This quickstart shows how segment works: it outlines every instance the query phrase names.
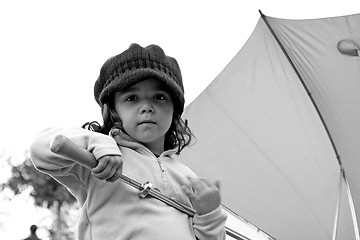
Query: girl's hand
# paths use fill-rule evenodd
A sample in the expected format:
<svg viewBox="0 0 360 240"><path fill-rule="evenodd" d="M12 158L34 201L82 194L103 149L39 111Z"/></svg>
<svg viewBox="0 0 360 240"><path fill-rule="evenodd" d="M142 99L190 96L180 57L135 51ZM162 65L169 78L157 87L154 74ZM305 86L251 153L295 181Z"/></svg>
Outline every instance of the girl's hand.
<svg viewBox="0 0 360 240"><path fill-rule="evenodd" d="M91 170L93 175L99 179L101 180L105 180L109 182L114 182L119 179L122 174L123 166L123 161L121 157L122 156L114 155L106 155L98 159L98 165Z"/></svg>
<svg viewBox="0 0 360 240"><path fill-rule="evenodd" d="M205 179L197 179L189 178L190 184L182 186L182 188L186 194L189 198L194 208L200 216L210 212L216 209L220 204L221 199L220 194L220 184L219 180L214 183L209 180Z"/></svg>

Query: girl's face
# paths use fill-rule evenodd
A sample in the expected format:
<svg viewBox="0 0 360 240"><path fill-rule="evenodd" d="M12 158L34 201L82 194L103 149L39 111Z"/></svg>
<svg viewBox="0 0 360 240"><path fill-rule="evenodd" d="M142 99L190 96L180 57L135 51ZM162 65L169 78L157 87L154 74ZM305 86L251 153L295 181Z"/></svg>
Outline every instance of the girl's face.
<svg viewBox="0 0 360 240"><path fill-rule="evenodd" d="M164 151L164 146L165 134L170 127L174 109L171 97L167 91L162 87L162 83L158 80L154 79L147 79L134 85L122 92L116 92L114 97L115 105L115 110L121 121L124 129L129 136L145 145L148 148L154 153L159 154Z"/></svg>

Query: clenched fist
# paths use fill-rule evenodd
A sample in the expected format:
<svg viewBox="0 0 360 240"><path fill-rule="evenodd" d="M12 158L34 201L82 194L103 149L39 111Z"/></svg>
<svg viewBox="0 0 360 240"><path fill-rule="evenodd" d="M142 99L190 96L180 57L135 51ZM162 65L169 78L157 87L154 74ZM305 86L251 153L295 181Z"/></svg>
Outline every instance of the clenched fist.
<svg viewBox="0 0 360 240"><path fill-rule="evenodd" d="M122 174L123 166L123 161L121 156L115 155L106 155L98 159L98 165L91 170L93 175L99 179L101 180L105 180L109 182L114 182L119 179Z"/></svg>

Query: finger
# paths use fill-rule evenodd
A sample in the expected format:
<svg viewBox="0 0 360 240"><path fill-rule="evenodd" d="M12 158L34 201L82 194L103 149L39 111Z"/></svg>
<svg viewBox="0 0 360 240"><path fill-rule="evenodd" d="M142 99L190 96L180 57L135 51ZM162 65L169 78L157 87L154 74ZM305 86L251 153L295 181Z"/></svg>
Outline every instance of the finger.
<svg viewBox="0 0 360 240"><path fill-rule="evenodd" d="M195 187L198 186L202 186L204 184L203 181L202 181L198 178L188 178L189 180L189 186Z"/></svg>
<svg viewBox="0 0 360 240"><path fill-rule="evenodd" d="M117 168L113 166L109 172L105 177L106 181L110 181L108 180L110 179L114 176L117 169Z"/></svg>
<svg viewBox="0 0 360 240"><path fill-rule="evenodd" d="M109 175L113 167L114 166L108 165L106 161L101 162L102 164L101 168L98 168L103 170L99 171L97 170L99 169L94 169L92 172L93 175L101 180L104 180L110 177ZM103 167L105 162L105 164L106 164L104 169Z"/></svg>
<svg viewBox="0 0 360 240"><path fill-rule="evenodd" d="M101 180L107 180L105 179L109 178L109 172L112 170L109 168L105 168L104 171L100 172L101 173L94 174L95 177Z"/></svg>
<svg viewBox="0 0 360 240"><path fill-rule="evenodd" d="M111 175L112 176L105 181L110 182L114 182L118 180L121 176L122 174L120 170L119 172L119 170L115 168L115 172Z"/></svg>
<svg viewBox="0 0 360 240"><path fill-rule="evenodd" d="M211 188L216 187L217 189L221 189L219 188L221 187L220 180L216 179L218 180L212 181L208 179L199 179L202 181L209 187Z"/></svg>
<svg viewBox="0 0 360 240"><path fill-rule="evenodd" d="M119 178L119 176L115 175L110 178L105 181L109 182L114 182L118 180Z"/></svg>
<svg viewBox="0 0 360 240"><path fill-rule="evenodd" d="M196 201L196 195L190 186L185 185L183 186L182 187L182 188L184 192L190 200L192 203Z"/></svg>
<svg viewBox="0 0 360 240"><path fill-rule="evenodd" d="M183 191L184 191L187 196L192 196L194 193L193 188L192 190L191 186L187 185L182 185L184 186L181 186Z"/></svg>
<svg viewBox="0 0 360 240"><path fill-rule="evenodd" d="M190 181L190 185L188 185L192 188L193 192L197 193L197 192L206 187L207 187L207 185L203 180L199 179L189 179Z"/></svg>
<svg viewBox="0 0 360 240"><path fill-rule="evenodd" d="M91 170L93 174L97 174L101 172L106 168L107 164L107 162L105 161L99 161L97 166Z"/></svg>
<svg viewBox="0 0 360 240"><path fill-rule="evenodd" d="M221 184L220 180L215 180L215 185L218 189L219 191L221 188Z"/></svg>

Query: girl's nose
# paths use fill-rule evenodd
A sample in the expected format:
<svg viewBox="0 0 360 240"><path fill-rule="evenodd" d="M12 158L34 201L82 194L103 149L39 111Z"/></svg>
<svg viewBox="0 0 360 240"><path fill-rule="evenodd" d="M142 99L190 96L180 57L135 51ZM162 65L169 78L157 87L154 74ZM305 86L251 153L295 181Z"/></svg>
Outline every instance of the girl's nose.
<svg viewBox="0 0 360 240"><path fill-rule="evenodd" d="M143 101L142 105L141 103L140 112L143 113L152 113L154 112L154 108L153 107L149 101Z"/></svg>

